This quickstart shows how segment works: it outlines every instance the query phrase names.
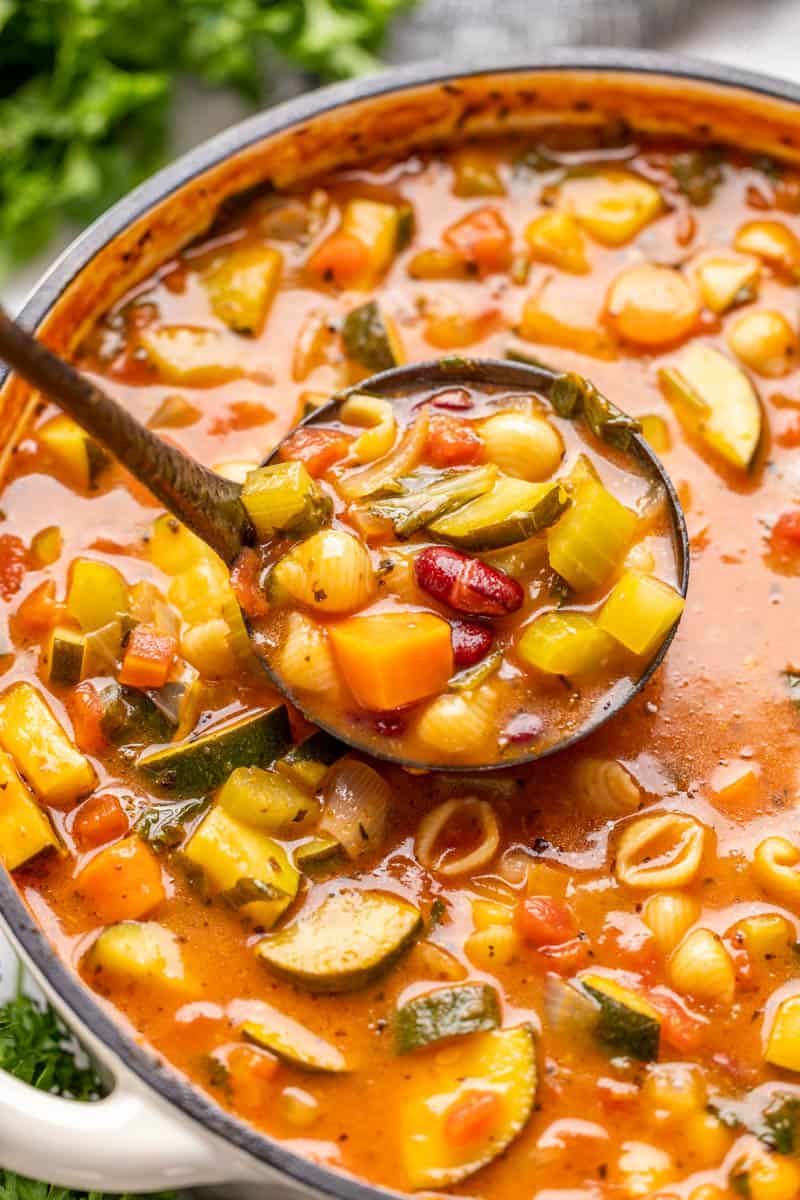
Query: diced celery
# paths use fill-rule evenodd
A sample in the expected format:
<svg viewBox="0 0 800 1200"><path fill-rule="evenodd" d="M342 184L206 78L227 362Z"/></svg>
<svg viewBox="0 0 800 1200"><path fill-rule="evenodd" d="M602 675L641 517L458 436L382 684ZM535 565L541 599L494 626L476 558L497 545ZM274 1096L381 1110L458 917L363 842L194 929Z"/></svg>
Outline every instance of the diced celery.
<svg viewBox="0 0 800 1200"><path fill-rule="evenodd" d="M262 244L251 244L228 251L222 261L205 276L204 283L212 309L217 317L238 334L256 335L261 332L280 282L283 258L279 251Z"/></svg>
<svg viewBox="0 0 800 1200"><path fill-rule="evenodd" d="M259 538L270 538L276 531L311 533L329 521L332 509L330 499L323 494L302 463L297 461L287 461L256 469L247 475L242 492L242 500Z"/></svg>
<svg viewBox="0 0 800 1200"><path fill-rule="evenodd" d="M295 898L299 882L299 873L289 860L282 846L261 830L245 825L216 803L185 846L184 853L188 860L202 870L211 889L222 894L244 915L261 927L270 928Z"/></svg>
<svg viewBox="0 0 800 1200"><path fill-rule="evenodd" d="M151 562L167 575L178 575L202 561L215 561L222 566L222 560L199 538L173 516L166 512L155 520L148 541L148 549Z"/></svg>
<svg viewBox="0 0 800 1200"><path fill-rule="evenodd" d="M570 677L587 675L598 671L605 665L615 648L614 639L585 614L560 610L545 613L526 627L517 644L517 652L525 662L543 672Z"/></svg>
<svg viewBox="0 0 800 1200"><path fill-rule="evenodd" d="M651 576L629 570L624 573L611 592L598 617L598 626L635 654L644 655L656 649L683 611L685 601L673 587Z"/></svg>
<svg viewBox="0 0 800 1200"><path fill-rule="evenodd" d="M78 623L84 632L95 630L126 614L129 608L129 596L128 585L118 570L110 564L94 560L78 559L72 563L66 601L67 611Z"/></svg>
<svg viewBox="0 0 800 1200"><path fill-rule="evenodd" d="M12 871L47 848L59 848L60 844L47 817L30 794L15 770L13 758L7 753L0 749L0 789L2 796L0 807L0 860L7 870Z"/></svg>
<svg viewBox="0 0 800 1200"><path fill-rule="evenodd" d="M636 514L621 503L596 480L584 479L576 488L572 505L554 526L548 530L548 550L551 567L577 591L586 591L600 586L605 583L620 563L632 539L637 521Z"/></svg>
<svg viewBox="0 0 800 1200"><path fill-rule="evenodd" d="M238 767L228 778L219 791L218 802L223 809L242 822L272 834L290 831L292 826L299 826L309 814L318 810L318 805L314 798L279 772L258 767Z"/></svg>
<svg viewBox="0 0 800 1200"><path fill-rule="evenodd" d="M60 807L67 807L94 787L96 780L95 773L89 761L76 749L37 690L28 683L21 682L12 686L0 699L0 742L42 801Z"/></svg>

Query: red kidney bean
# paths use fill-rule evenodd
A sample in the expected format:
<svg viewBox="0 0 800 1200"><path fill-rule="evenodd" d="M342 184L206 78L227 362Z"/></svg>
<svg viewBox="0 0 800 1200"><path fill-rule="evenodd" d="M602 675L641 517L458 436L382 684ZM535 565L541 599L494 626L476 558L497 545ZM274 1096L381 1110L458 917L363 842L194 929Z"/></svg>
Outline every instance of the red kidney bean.
<svg viewBox="0 0 800 1200"><path fill-rule="evenodd" d="M458 668L471 666L477 663L488 653L494 640L492 630L485 624L475 621L456 620L451 621L451 636L454 664Z"/></svg>
<svg viewBox="0 0 800 1200"><path fill-rule="evenodd" d="M414 409L430 404L436 407L456 411L464 411L474 407L474 403L468 392L461 388L449 388L422 399L414 404Z"/></svg>
<svg viewBox="0 0 800 1200"><path fill-rule="evenodd" d="M504 739L510 744L522 744L536 740L543 733L545 726L544 721L537 714L521 712L510 719L503 732Z"/></svg>
<svg viewBox="0 0 800 1200"><path fill-rule="evenodd" d="M387 737L398 736L404 732L408 723L408 714L410 710L407 706L402 708L380 713L366 713L362 710L350 712L348 716L355 723L370 726L379 735Z"/></svg>
<svg viewBox="0 0 800 1200"><path fill-rule="evenodd" d="M428 547L417 555L414 561L416 581L424 591L457 611L471 615L502 616L516 611L523 603L524 591L518 582L503 572L453 549L442 547Z"/></svg>

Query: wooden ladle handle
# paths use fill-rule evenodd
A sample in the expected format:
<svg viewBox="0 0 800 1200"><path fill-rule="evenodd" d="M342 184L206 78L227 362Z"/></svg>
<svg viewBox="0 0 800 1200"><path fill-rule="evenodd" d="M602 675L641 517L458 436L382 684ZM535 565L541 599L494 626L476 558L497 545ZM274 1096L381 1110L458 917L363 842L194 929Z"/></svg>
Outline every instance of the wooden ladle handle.
<svg viewBox="0 0 800 1200"><path fill-rule="evenodd" d="M230 565L253 534L250 523L240 499L241 487L208 469L140 424L130 413L72 365L47 347L8 316L0 305L0 358L54 402L123 465L170 511L212 548Z"/></svg>

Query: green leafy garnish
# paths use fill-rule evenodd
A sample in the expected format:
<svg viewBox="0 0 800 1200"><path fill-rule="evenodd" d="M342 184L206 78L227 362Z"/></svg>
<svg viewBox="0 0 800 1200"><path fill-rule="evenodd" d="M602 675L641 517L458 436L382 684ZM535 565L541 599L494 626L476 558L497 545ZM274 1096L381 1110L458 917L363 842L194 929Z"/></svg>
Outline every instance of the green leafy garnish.
<svg viewBox="0 0 800 1200"><path fill-rule="evenodd" d="M88 220L153 171L164 158L174 84L179 75L192 75L211 86L232 86L253 103L261 99L263 55L271 51L295 66L326 79L343 78L376 68L376 53L389 21L412 0L182 0L0 0L0 274L42 248L62 219Z"/></svg>
<svg viewBox="0 0 800 1200"><path fill-rule="evenodd" d="M421 468L381 489L381 496L370 503L370 513L391 521L397 538L406 538L424 526L450 513L489 491L494 484L497 474L496 468L492 464L463 470L432 471L428 468Z"/></svg>

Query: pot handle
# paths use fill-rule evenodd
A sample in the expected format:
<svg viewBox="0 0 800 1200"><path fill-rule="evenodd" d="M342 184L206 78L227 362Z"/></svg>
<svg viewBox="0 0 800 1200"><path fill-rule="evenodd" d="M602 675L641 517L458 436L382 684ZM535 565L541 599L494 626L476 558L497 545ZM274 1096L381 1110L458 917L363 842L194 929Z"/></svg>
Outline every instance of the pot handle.
<svg viewBox="0 0 800 1200"><path fill-rule="evenodd" d="M115 1065L115 1083L110 1095L96 1102L74 1101L49 1094L0 1071L0 1162L4 1168L51 1183L87 1191L122 1192L154 1191L256 1178L255 1164L248 1164L244 1157L149 1092L129 1071L120 1075Z"/></svg>

